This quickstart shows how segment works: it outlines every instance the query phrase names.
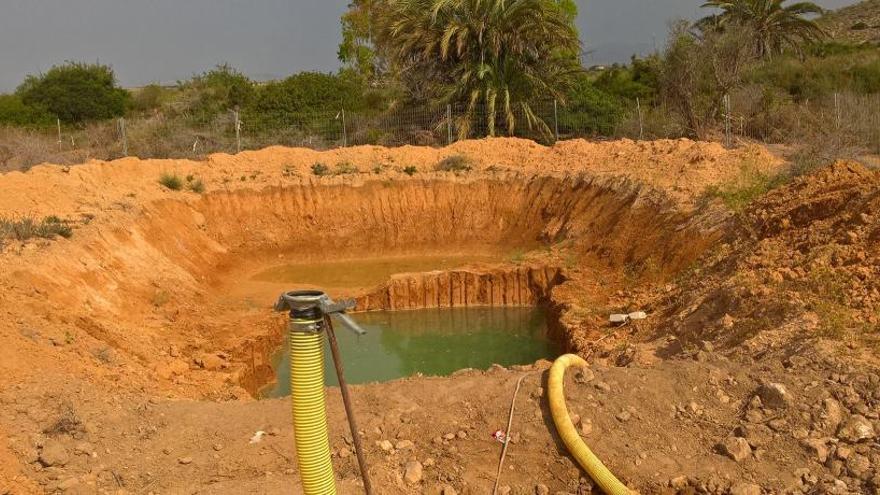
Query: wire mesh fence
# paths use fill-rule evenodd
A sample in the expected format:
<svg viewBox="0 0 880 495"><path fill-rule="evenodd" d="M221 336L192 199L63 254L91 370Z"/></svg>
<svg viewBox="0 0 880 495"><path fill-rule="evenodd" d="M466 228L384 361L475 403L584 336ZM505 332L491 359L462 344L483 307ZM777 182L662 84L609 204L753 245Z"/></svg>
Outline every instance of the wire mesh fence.
<svg viewBox="0 0 880 495"><path fill-rule="evenodd" d="M362 145L399 146L403 145L444 146L465 138L477 138L491 135L524 137L545 144L573 138L604 139L627 138L644 140L687 137L693 134L670 109L661 104L644 105L638 100L622 111L597 113L564 105L548 99L524 106L488 108L484 105L405 105L381 112L353 112L341 108L318 112L272 112L256 113L229 111L205 123L195 124L184 118L169 118L161 115L76 127L57 125L54 129L26 131L0 128L0 165L17 160L21 166L42 162L69 163L90 158L112 159L128 156L147 158L196 158L218 152L233 153L276 145L322 149ZM743 142L784 143L830 142L840 146L855 147L880 154L880 95L836 94L810 101L777 103L768 102L765 95L742 91L725 97L713 132L706 138L718 140L731 147Z"/></svg>

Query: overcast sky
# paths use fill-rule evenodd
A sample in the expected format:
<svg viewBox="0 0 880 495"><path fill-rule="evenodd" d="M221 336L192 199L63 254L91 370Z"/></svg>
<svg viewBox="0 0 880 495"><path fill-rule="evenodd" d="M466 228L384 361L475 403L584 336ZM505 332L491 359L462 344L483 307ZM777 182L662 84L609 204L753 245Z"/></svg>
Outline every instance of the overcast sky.
<svg viewBox="0 0 880 495"><path fill-rule="evenodd" d="M338 68L336 51L339 40L339 18L349 0L3 0L0 21L0 92L14 89L26 75L38 73L66 60L95 61L111 65L124 86L136 86L152 82L173 83L224 61L257 79L278 78L301 70L333 71ZM579 24L589 64L624 61L635 52L644 53L662 45L668 20L680 17L693 18L700 15L699 0L577 0L580 11ZM822 6L831 9L856 2L851 0L818 0Z"/></svg>

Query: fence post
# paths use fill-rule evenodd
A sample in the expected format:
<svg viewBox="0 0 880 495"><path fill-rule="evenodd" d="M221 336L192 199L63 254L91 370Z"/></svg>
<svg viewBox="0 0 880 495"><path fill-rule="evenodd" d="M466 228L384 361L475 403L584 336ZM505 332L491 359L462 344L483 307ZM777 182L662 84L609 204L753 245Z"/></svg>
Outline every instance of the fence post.
<svg viewBox="0 0 880 495"><path fill-rule="evenodd" d="M447 114L447 135L448 133L447 145L451 145L453 141L453 134L452 115L451 104L447 104L446 112Z"/></svg>
<svg viewBox="0 0 880 495"><path fill-rule="evenodd" d="M836 122L836 129L839 133L841 126L841 109L840 104L839 93L835 92L834 95L835 108Z"/></svg>
<svg viewBox="0 0 880 495"><path fill-rule="evenodd" d="M344 108L342 108L341 111L341 115L343 131L343 147L347 147L347 134L346 121Z"/></svg>
<svg viewBox="0 0 880 495"><path fill-rule="evenodd" d="M637 108L639 124L639 140L644 140L644 132L643 117L642 110L640 104L640 99L641 98L637 97Z"/></svg>
<svg viewBox="0 0 880 495"><path fill-rule="evenodd" d="M731 124L731 110L730 95L726 93L723 98L723 102L725 115L725 135L726 145L728 148L732 147Z"/></svg>
<svg viewBox="0 0 880 495"><path fill-rule="evenodd" d="M58 140L57 140L59 151L62 151L62 142L61 125L60 118L56 118L57 128L57 132Z"/></svg>
<svg viewBox="0 0 880 495"><path fill-rule="evenodd" d="M237 153L241 153L241 125L240 114L238 109L233 111L234 115L234 122L236 137Z"/></svg>
<svg viewBox="0 0 880 495"><path fill-rule="evenodd" d="M553 100L554 116L554 125L555 141L559 142L559 136L558 113L558 103L556 99Z"/></svg>
<svg viewBox="0 0 880 495"><path fill-rule="evenodd" d="M125 117L121 117L119 120L119 131L122 139L123 151L123 156L128 156L128 148L127 137Z"/></svg>

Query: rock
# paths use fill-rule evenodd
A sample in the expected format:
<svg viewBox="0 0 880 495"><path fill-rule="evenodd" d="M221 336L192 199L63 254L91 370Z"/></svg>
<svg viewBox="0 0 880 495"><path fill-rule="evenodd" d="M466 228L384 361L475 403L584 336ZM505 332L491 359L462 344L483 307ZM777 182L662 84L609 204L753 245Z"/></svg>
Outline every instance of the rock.
<svg viewBox="0 0 880 495"><path fill-rule="evenodd" d="M787 407L791 400L790 395L782 384L776 383L764 383L758 388L756 395L761 399L763 406L774 409L781 409Z"/></svg>
<svg viewBox="0 0 880 495"><path fill-rule="evenodd" d="M867 479L871 473L871 465L870 461L866 456L859 454L853 454L847 460L845 464L848 471L852 476L861 479Z"/></svg>
<svg viewBox="0 0 880 495"><path fill-rule="evenodd" d="M78 455L91 455L92 452L94 452L94 448L91 443L85 442L80 442L75 445L74 449L74 453Z"/></svg>
<svg viewBox="0 0 880 495"><path fill-rule="evenodd" d="M216 353L205 353L195 358L194 361L200 368L212 371L223 369L228 367L228 362Z"/></svg>
<svg viewBox="0 0 880 495"><path fill-rule="evenodd" d="M382 440L382 441L377 442L377 446L382 450L385 452L390 452L392 451L394 447L392 443L390 441L386 440Z"/></svg>
<svg viewBox="0 0 880 495"><path fill-rule="evenodd" d="M448 485L444 485L441 489L440 493L442 494L440 495L458 495L458 493L452 486Z"/></svg>
<svg viewBox="0 0 880 495"><path fill-rule="evenodd" d="M842 408L839 402L832 398L826 398L823 402L823 417L827 433L832 433L836 431L843 419L843 413Z"/></svg>
<svg viewBox="0 0 880 495"><path fill-rule="evenodd" d="M467 438L467 432L463 431L465 430L459 430L456 435L458 439L463 439Z"/></svg>
<svg viewBox="0 0 880 495"><path fill-rule="evenodd" d="M583 436L589 436L593 429L593 426L591 420L587 419L586 420L582 420L580 426L580 434Z"/></svg>
<svg viewBox="0 0 880 495"><path fill-rule="evenodd" d="M828 457L828 449L826 440L810 438L806 438L801 441L801 445L806 449L808 453L816 459L820 464L824 464Z"/></svg>
<svg viewBox="0 0 880 495"><path fill-rule="evenodd" d="M498 492L499 495L510 495L511 491L512 491L511 487L507 485L504 485L499 487Z"/></svg>
<svg viewBox="0 0 880 495"><path fill-rule="evenodd" d="M575 373L574 378L576 383L584 384L590 382L595 379L595 374L591 369L587 368L582 368Z"/></svg>
<svg viewBox="0 0 880 495"><path fill-rule="evenodd" d="M611 389L610 385L604 382L598 382L594 384L594 387L599 390L606 392L609 392Z"/></svg>
<svg viewBox="0 0 880 495"><path fill-rule="evenodd" d="M193 461L192 457L186 456L187 457L182 457L177 460L179 464L186 465L190 465Z"/></svg>
<svg viewBox="0 0 880 495"><path fill-rule="evenodd" d="M864 440L873 439L876 435L874 428L871 422L867 420L864 416L858 415L853 415L840 426L837 432L837 437L848 442L855 443Z"/></svg>
<svg viewBox="0 0 880 495"><path fill-rule="evenodd" d="M684 475L679 476L669 480L669 487L678 490L682 490L688 487L690 484L689 478Z"/></svg>
<svg viewBox="0 0 880 495"><path fill-rule="evenodd" d="M75 477L71 477L64 480L60 482L57 486L58 489L62 491L68 491L76 486L80 483L79 479Z"/></svg>
<svg viewBox="0 0 880 495"><path fill-rule="evenodd" d="M446 440L452 440L456 438L456 435L453 433L448 433L443 436L443 438Z"/></svg>
<svg viewBox="0 0 880 495"><path fill-rule="evenodd" d="M625 410L626 411L622 411L615 416L617 420L622 422L626 422L630 420L632 416L630 412Z"/></svg>
<svg viewBox="0 0 880 495"><path fill-rule="evenodd" d="M549 489L547 485L541 484L537 484L534 491L536 495L548 495L549 493Z"/></svg>
<svg viewBox="0 0 880 495"><path fill-rule="evenodd" d="M169 347L169 356L174 357L176 357L175 358L180 356L180 352L178 346L172 343Z"/></svg>
<svg viewBox="0 0 880 495"><path fill-rule="evenodd" d="M402 441L398 441L395 445L395 449L400 450L404 450L413 448L414 446L413 442L409 440L400 440Z"/></svg>
<svg viewBox="0 0 880 495"><path fill-rule="evenodd" d="M761 487L755 484L743 482L740 482L733 485L730 490L730 495L761 495Z"/></svg>
<svg viewBox="0 0 880 495"><path fill-rule="evenodd" d="M212 446L212 447L214 451L220 451L223 449L223 445L218 443L217 443Z"/></svg>
<svg viewBox="0 0 880 495"><path fill-rule="evenodd" d="M341 447L338 452L338 456L341 458L346 458L350 456L351 455L351 451L346 447Z"/></svg>
<svg viewBox="0 0 880 495"><path fill-rule="evenodd" d="M745 425L741 425L734 430L734 434L739 437L745 438L753 448L758 448L766 445L773 439L773 433L767 426L759 424L756 425L749 424Z"/></svg>
<svg viewBox="0 0 880 495"><path fill-rule="evenodd" d="M422 479L423 468L421 463L417 461L408 461L405 467L404 475L404 479L407 483L412 484L419 483Z"/></svg>
<svg viewBox="0 0 880 495"><path fill-rule="evenodd" d="M737 462L743 461L751 456L752 450L747 440L743 438L730 436L716 446L720 452Z"/></svg>
<svg viewBox="0 0 880 495"><path fill-rule="evenodd" d="M44 444L37 460L45 467L60 466L66 465L70 458L66 449L59 442L52 440L47 440Z"/></svg>

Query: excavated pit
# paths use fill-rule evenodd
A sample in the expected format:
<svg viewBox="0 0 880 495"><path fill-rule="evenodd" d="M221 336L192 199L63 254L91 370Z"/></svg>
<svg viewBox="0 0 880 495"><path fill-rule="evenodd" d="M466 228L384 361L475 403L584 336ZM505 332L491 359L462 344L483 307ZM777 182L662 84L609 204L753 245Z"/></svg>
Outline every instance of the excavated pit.
<svg viewBox="0 0 880 495"><path fill-rule="evenodd" d="M87 331L125 350L127 342L142 338L125 332L120 315L154 318L157 310L169 321L159 322L162 337L129 345L144 361L157 346L172 359L155 365L159 377L172 378L185 368L178 355L194 355L200 367L231 369L231 379L253 394L275 378L270 359L283 340L285 318L265 312L280 292L311 285L258 279L255 275L280 262L306 263L379 257L393 260L395 256L479 255L482 261L446 270L395 274L379 286L325 287L334 297L356 297L358 311L539 305L547 309L550 337L571 350L590 337L560 322L561 312L573 302L554 298L554 289L566 283L574 266L589 263L606 281L596 292L608 291L619 272L645 266L658 273L672 273L694 259L712 239L693 225L693 220L630 182L601 180L585 177L537 177L523 178L436 179L384 181L370 180L357 184L316 184L209 193L195 201L159 200L146 205L132 228L120 227L106 231L83 246L82 265L59 280L58 273L41 281L62 291L70 304L90 309L80 322Z"/></svg>

